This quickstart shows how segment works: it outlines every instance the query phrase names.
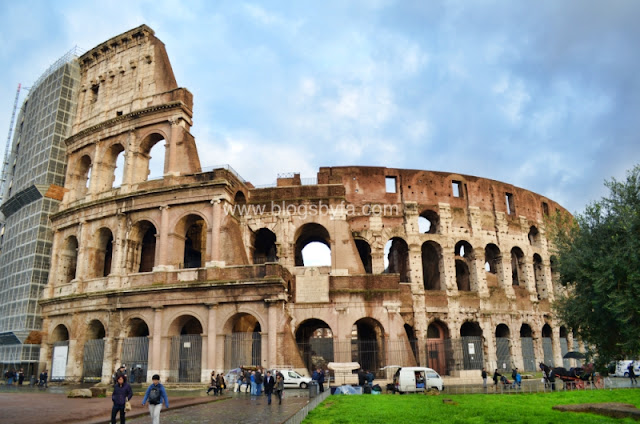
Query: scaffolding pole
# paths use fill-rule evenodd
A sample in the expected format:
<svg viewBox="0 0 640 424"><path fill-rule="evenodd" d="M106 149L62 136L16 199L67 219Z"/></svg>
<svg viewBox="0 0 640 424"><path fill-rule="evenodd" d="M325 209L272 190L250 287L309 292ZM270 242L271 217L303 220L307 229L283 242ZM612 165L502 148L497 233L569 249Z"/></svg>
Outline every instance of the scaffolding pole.
<svg viewBox="0 0 640 424"><path fill-rule="evenodd" d="M9 128L8 135L5 147L4 155L4 159L0 183L0 204L2 204L4 200L6 182L10 156L12 137L15 119L21 87L21 85L19 82L17 89L11 118Z"/></svg>

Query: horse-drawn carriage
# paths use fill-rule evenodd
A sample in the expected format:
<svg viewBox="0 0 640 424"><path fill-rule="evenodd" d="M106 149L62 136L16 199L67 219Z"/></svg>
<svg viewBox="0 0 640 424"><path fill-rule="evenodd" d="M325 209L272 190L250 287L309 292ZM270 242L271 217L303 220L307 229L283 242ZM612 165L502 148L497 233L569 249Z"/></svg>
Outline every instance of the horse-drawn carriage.
<svg viewBox="0 0 640 424"><path fill-rule="evenodd" d="M552 390L555 390L555 384L556 378L561 380L564 384L565 390L592 388L604 388L604 383L601 377L595 373L592 363L584 367L579 367L567 369L563 367L559 367L553 368L549 367L543 363L538 364L544 375L545 386L550 386Z"/></svg>

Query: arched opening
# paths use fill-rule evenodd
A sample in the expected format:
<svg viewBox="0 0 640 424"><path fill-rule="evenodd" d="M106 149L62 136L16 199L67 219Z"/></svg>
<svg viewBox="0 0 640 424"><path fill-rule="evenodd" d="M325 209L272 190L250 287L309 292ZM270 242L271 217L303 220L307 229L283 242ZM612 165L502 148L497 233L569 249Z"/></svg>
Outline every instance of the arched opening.
<svg viewBox="0 0 640 424"><path fill-rule="evenodd" d="M76 236L69 236L65 241L60 252L60 257L59 276L58 281L64 284L70 282L76 278L78 247L78 242Z"/></svg>
<svg viewBox="0 0 640 424"><path fill-rule="evenodd" d="M416 365L418 364L420 359L419 356L419 346L418 341L413 327L405 322L404 327L405 333L413 354L413 358L411 358L411 364Z"/></svg>
<svg viewBox="0 0 640 424"><path fill-rule="evenodd" d="M149 221L143 220L136 223L131 230L126 249L126 269L130 272L151 272L155 265L156 243L156 236L157 234L155 226Z"/></svg>
<svg viewBox="0 0 640 424"><path fill-rule="evenodd" d="M406 242L402 238L394 237L388 241L385 246L385 273L396 273L400 275L400 282L410 282L409 253L409 248Z"/></svg>
<svg viewBox="0 0 640 424"><path fill-rule="evenodd" d="M206 223L199 215L189 215L184 218L184 226L185 230L184 235L184 243L183 266L185 268L199 268L203 266L206 249Z"/></svg>
<svg viewBox="0 0 640 424"><path fill-rule="evenodd" d="M423 282L425 290L442 290L440 276L441 248L438 244L432 241L428 241L422 244L422 253Z"/></svg>
<svg viewBox="0 0 640 424"><path fill-rule="evenodd" d="M66 370L69 345L69 341L70 339L67 327L62 324L60 324L54 328L50 339L53 345L51 370L50 377L50 381L64 381L66 377Z"/></svg>
<svg viewBox="0 0 640 424"><path fill-rule="evenodd" d="M436 211L430 210L424 210L420 215L418 219L419 229L419 233L436 234L439 232L439 217Z"/></svg>
<svg viewBox="0 0 640 424"><path fill-rule="evenodd" d="M449 331L447 327L443 322L436 320L429 324L427 331L427 340L426 344L427 350L427 365L442 375L446 375L450 373L454 362L450 340Z"/></svg>
<svg viewBox="0 0 640 424"><path fill-rule="evenodd" d="M559 337L561 352L562 357L563 355L563 365L566 369L571 368L571 364L570 359L564 359L564 355L569 351L568 345L567 332L566 328L562 325L559 330Z"/></svg>
<svg viewBox="0 0 640 424"><path fill-rule="evenodd" d="M363 370L377 374L384 365L385 351L384 329L380 323L374 319L366 317L356 321L352 328L351 346L352 358L352 362L358 362Z"/></svg>
<svg viewBox="0 0 640 424"><path fill-rule="evenodd" d="M551 275L553 287L557 287L557 283L559 282L559 268L557 259L555 255L551 255L550 258L550 265Z"/></svg>
<svg viewBox="0 0 640 424"><path fill-rule="evenodd" d="M105 330L103 324L98 320L92 320L87 327L86 334L87 339L84 344L83 361L83 382L98 382L101 380L104 355L104 344Z"/></svg>
<svg viewBox="0 0 640 424"><path fill-rule="evenodd" d="M93 270L92 277L105 277L111 274L114 238L110 229L104 227L99 229L94 237L93 246L90 250L90 263L93 263Z"/></svg>
<svg viewBox="0 0 640 424"><path fill-rule="evenodd" d="M549 366L553 367L554 365L553 353L552 330L549 324L545 324L542 328L542 339L543 345L544 363Z"/></svg>
<svg viewBox="0 0 640 424"><path fill-rule="evenodd" d="M525 371L537 371L537 366L534 349L532 330L528 324L522 324L520 330L520 338L522 351L523 363L523 367Z"/></svg>
<svg viewBox="0 0 640 424"><path fill-rule="evenodd" d="M80 159L77 166L77 172L75 176L76 182L75 180L74 188L76 192L76 199L82 198L86 196L90 185L92 165L92 159L87 155L83 155Z"/></svg>
<svg viewBox="0 0 640 424"><path fill-rule="evenodd" d="M140 383L148 381L147 375L148 371L149 341L149 329L145 321L139 318L131 318L129 322L126 334L128 335L123 340L122 363L129 364L129 369L131 370L130 379L133 382Z"/></svg>
<svg viewBox="0 0 640 424"><path fill-rule="evenodd" d="M474 288L472 284L470 270L472 268L474 257L474 252L472 246L466 241L463 240L456 243L454 250L455 256L456 282L459 291L470 291Z"/></svg>
<svg viewBox="0 0 640 424"><path fill-rule="evenodd" d="M276 236L273 232L266 228L261 228L254 234L254 245L253 264L263 264L269 262L278 262L276 242Z"/></svg>
<svg viewBox="0 0 640 424"><path fill-rule="evenodd" d="M481 328L477 322L471 322L467 321L461 326L460 333L462 345L463 361L463 369L467 370L478 369L482 369L484 363L483 356L483 333Z"/></svg>
<svg viewBox="0 0 640 424"><path fill-rule="evenodd" d="M168 382L201 382L201 376L202 335L203 331L202 325L198 319L189 315L182 315L174 320L170 326L168 333L171 337L170 368Z"/></svg>
<svg viewBox="0 0 640 424"><path fill-rule="evenodd" d="M307 370L311 373L318 368L326 369L328 363L334 361L333 332L327 323L318 319L310 319L301 323L298 327L295 334L299 352Z"/></svg>
<svg viewBox="0 0 640 424"><path fill-rule="evenodd" d="M239 313L232 316L226 325L225 348L225 369L231 369L249 365L258 366L262 365L262 355L261 348L262 330L259 321L252 315L245 313Z"/></svg>
<svg viewBox="0 0 640 424"><path fill-rule="evenodd" d="M486 245L485 250L485 266L487 286L490 287L499 287L499 279L502 274L502 259L500 250L497 245L491 243Z"/></svg>
<svg viewBox="0 0 640 424"><path fill-rule="evenodd" d="M537 294L539 299L546 298L547 294L546 285L544 279L544 275L542 259L540 255L536 253L533 257L533 264L534 276Z"/></svg>
<svg viewBox="0 0 640 424"><path fill-rule="evenodd" d="M531 226L528 234L528 238L530 245L536 247L540 247L540 236L539 231L536 226Z"/></svg>
<svg viewBox="0 0 640 424"><path fill-rule="evenodd" d="M234 199L234 204L238 205L242 205L246 204L246 199L245 194L241 191L239 191L235 194Z"/></svg>
<svg viewBox="0 0 640 424"><path fill-rule="evenodd" d="M147 180L157 179L163 177L165 172L165 143L160 141L162 141L165 139L161 138L151 146L148 152L148 175Z"/></svg>
<svg viewBox="0 0 640 424"><path fill-rule="evenodd" d="M331 242L329 233L322 225L314 223L308 223L300 227L296 233L295 252L295 266L331 266Z"/></svg>
<svg viewBox="0 0 640 424"><path fill-rule="evenodd" d="M521 249L517 247L513 247L511 251L512 280L512 285L517 286L526 286L525 271L524 255Z"/></svg>
<svg viewBox="0 0 640 424"><path fill-rule="evenodd" d="M104 175L102 186L101 186L99 191L104 191L113 188L118 187L122 184L124 175L125 149L121 144L117 143L108 148L103 159L102 164Z"/></svg>
<svg viewBox="0 0 640 424"><path fill-rule="evenodd" d="M138 272L151 272L155 264L156 241L156 237L157 233L155 227L151 224L144 233L141 249L140 256L140 262Z"/></svg>
<svg viewBox="0 0 640 424"><path fill-rule="evenodd" d="M456 280L458 291L471 291L470 279L470 275L468 265L463 260L457 259L455 261L456 276Z"/></svg>
<svg viewBox="0 0 640 424"><path fill-rule="evenodd" d="M355 241L356 246L366 274L372 274L372 263L371 248L368 242L364 239L356 238Z"/></svg>
<svg viewBox="0 0 640 424"><path fill-rule="evenodd" d="M508 326L504 324L499 324L496 328L495 337L496 335L496 343L497 367L499 370L506 371L511 370L514 366L511 356L510 347L510 331Z"/></svg>

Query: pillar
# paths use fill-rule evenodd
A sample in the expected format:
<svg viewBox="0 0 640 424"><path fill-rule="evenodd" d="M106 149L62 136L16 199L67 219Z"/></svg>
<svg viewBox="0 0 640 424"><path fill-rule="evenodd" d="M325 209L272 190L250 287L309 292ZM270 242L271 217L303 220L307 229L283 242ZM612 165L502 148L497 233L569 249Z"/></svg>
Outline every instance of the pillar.
<svg viewBox="0 0 640 424"><path fill-rule="evenodd" d="M159 243L156 244L156 266L154 266L153 271L168 269L168 252L170 248L169 243L169 206L160 206L161 215L159 235L157 235Z"/></svg>
<svg viewBox="0 0 640 424"><path fill-rule="evenodd" d="M220 249L220 233L222 200L219 198L215 198L210 201L212 206L211 213L211 221L208 248L209 252L207 252L210 259L206 264L207 267L224 267L224 262L222 259Z"/></svg>
<svg viewBox="0 0 640 424"><path fill-rule="evenodd" d="M217 338L217 316L218 304L216 303L206 305L208 309L207 356L206 361L206 365L203 370L206 368L206 375L210 375L211 371L216 370L216 360L217 348L216 344Z"/></svg>
<svg viewBox="0 0 640 424"><path fill-rule="evenodd" d="M159 374L161 378L161 381L167 381L168 374L167 370L163 370L162 357L162 329L163 307L154 308L153 325L151 335L148 370L147 381L151 381L151 376L155 374ZM170 345L165 347L169 349Z"/></svg>

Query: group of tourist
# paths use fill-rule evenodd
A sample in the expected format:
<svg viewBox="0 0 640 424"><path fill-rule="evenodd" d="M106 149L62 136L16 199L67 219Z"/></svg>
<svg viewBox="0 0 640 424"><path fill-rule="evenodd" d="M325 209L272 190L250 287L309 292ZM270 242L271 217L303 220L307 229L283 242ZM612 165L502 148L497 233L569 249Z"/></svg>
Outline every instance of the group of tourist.
<svg viewBox="0 0 640 424"><path fill-rule="evenodd" d="M126 414L131 408L130 401L133 396L133 392L129 383L125 365L123 364L116 372L113 377L114 383L112 398L113 403L111 417L111 424L116 424L116 418L119 414L121 424L125 424ZM152 384L148 386L142 401L143 406L148 403L149 412L152 420L152 424L160 424L160 414L163 404L169 409L169 400L165 388L160 382L160 376L156 374L152 376Z"/></svg>
<svg viewBox="0 0 640 424"><path fill-rule="evenodd" d="M243 392L243 386L245 394L249 392L253 396L259 396L264 393L267 397L267 402L270 406L272 399L272 395L275 394L280 404L282 403L282 398L284 391L284 375L279 371L275 371L273 376L271 371L265 371L262 367L258 367L254 370L244 369L238 374L235 385L234 391Z"/></svg>
<svg viewBox="0 0 640 424"><path fill-rule="evenodd" d="M12 368L5 370L4 377L7 385L12 387L15 382L18 386L22 386L24 382L25 376L23 368L21 368L17 371ZM48 380L48 372L45 368L40 374L38 379L37 386L47 388L48 386L47 382ZM35 384L35 378L32 377L31 385Z"/></svg>

